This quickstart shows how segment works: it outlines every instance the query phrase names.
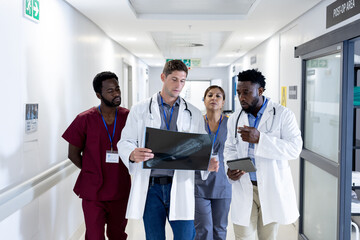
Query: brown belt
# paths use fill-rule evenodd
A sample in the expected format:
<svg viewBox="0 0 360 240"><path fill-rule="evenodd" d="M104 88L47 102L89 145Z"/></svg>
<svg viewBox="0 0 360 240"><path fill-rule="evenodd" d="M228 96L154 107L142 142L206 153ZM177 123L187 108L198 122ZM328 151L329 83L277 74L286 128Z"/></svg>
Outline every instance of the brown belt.
<svg viewBox="0 0 360 240"><path fill-rule="evenodd" d="M254 186L257 186L257 181L251 181Z"/></svg>

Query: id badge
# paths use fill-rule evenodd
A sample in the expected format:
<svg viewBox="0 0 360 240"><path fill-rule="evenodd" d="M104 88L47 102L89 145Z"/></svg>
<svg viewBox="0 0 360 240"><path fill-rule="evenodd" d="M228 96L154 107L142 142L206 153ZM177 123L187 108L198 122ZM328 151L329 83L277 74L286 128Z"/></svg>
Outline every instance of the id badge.
<svg viewBox="0 0 360 240"><path fill-rule="evenodd" d="M106 150L106 163L119 163L119 159L118 152L116 151L112 151L108 150L107 152Z"/></svg>

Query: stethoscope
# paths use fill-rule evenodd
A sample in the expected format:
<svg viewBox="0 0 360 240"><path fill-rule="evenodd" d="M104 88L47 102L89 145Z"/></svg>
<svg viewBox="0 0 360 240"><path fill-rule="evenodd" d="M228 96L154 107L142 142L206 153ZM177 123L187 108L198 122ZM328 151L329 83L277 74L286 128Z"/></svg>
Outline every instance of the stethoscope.
<svg viewBox="0 0 360 240"><path fill-rule="evenodd" d="M238 143L237 132L238 134L237 130L238 122L243 111L243 109L242 109L237 118L235 128L235 133L234 135L235 137L233 141L233 144L237 144ZM266 124L265 124L266 126L266 132L269 133L269 132L271 133L272 131L274 120L276 114L275 107L273 107L273 116L270 128L270 132L268 129L267 121Z"/></svg>
<svg viewBox="0 0 360 240"><path fill-rule="evenodd" d="M186 101L184 100L186 99L181 98L183 101L185 105L185 107L184 111L187 111L189 113L190 119L190 125L191 127L192 119L192 114L191 110L188 109L188 106ZM152 120L154 119L151 108L152 102L152 98L150 98L149 106L148 109L149 107L150 119Z"/></svg>

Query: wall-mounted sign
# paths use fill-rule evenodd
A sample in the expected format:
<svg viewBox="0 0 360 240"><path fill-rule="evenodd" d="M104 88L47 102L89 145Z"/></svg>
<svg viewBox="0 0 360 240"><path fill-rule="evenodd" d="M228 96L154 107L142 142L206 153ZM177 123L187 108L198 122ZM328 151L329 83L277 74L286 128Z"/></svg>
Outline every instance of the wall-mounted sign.
<svg viewBox="0 0 360 240"><path fill-rule="evenodd" d="M252 65L256 63L257 62L256 55L254 57L253 55L250 59L250 64Z"/></svg>
<svg viewBox="0 0 360 240"><path fill-rule="evenodd" d="M338 0L333 3L328 6L327 5L326 22L326 28L328 28L345 20L360 13L360 0Z"/></svg>
<svg viewBox="0 0 360 240"><path fill-rule="evenodd" d="M306 62L308 68L327 68L328 66L328 61L325 59L311 59L313 60L308 60L307 63Z"/></svg>
<svg viewBox="0 0 360 240"><path fill-rule="evenodd" d="M185 64L189 69L195 67L201 67L201 59L199 58L196 58L192 59L177 59L183 61ZM167 62L175 59L166 59L166 63Z"/></svg>
<svg viewBox="0 0 360 240"><path fill-rule="evenodd" d="M39 5L40 0L24 0L24 16L30 19L36 21L34 22L39 22L40 10L40 3Z"/></svg>
<svg viewBox="0 0 360 240"><path fill-rule="evenodd" d="M297 99L297 86L289 86L289 99Z"/></svg>
<svg viewBox="0 0 360 240"><path fill-rule="evenodd" d="M281 88L281 106L282 104L285 108L286 107L287 95L286 96L287 90L285 86L284 86L282 87Z"/></svg>
<svg viewBox="0 0 360 240"><path fill-rule="evenodd" d="M25 107L25 132L28 133L35 132L37 131L38 121L38 104L26 104Z"/></svg>
<svg viewBox="0 0 360 240"><path fill-rule="evenodd" d="M182 60L189 69L191 66L191 59L182 59Z"/></svg>
<svg viewBox="0 0 360 240"><path fill-rule="evenodd" d="M360 86L355 86L354 89L354 103L352 103L356 106L360 106Z"/></svg>
<svg viewBox="0 0 360 240"><path fill-rule="evenodd" d="M314 69L312 70L307 70L306 75L309 76L315 75L315 70Z"/></svg>
<svg viewBox="0 0 360 240"><path fill-rule="evenodd" d="M199 58L195 58L197 59L191 59L191 66L192 68L197 67L201 67L201 59Z"/></svg>

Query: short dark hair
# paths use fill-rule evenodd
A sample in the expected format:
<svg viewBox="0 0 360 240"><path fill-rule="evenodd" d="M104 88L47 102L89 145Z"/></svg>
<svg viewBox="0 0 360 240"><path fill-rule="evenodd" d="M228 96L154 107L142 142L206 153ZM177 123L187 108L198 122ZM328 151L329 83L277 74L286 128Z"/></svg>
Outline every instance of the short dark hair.
<svg viewBox="0 0 360 240"><path fill-rule="evenodd" d="M186 77L188 74L188 70L187 66L182 62L184 61L178 60L173 60L166 62L166 63L163 70L163 75L164 73L166 77L170 74L175 71L184 71L186 73Z"/></svg>
<svg viewBox="0 0 360 240"><path fill-rule="evenodd" d="M248 70L241 72L239 72L238 77L238 81L244 82L245 81L249 81L253 83L256 83L260 85L260 87L264 88L265 91L265 84L266 86L265 78L260 71L259 71L255 69L250 69L252 70Z"/></svg>
<svg viewBox="0 0 360 240"><path fill-rule="evenodd" d="M97 93L101 93L102 89L102 82L106 80L112 79L116 79L117 83L118 82L118 78L116 74L112 72L108 71L103 71L105 72L101 72L96 75L93 80L93 87L95 92Z"/></svg>
<svg viewBox="0 0 360 240"><path fill-rule="evenodd" d="M225 93L223 89L219 86L215 85L212 85L208 87L205 91L204 95L204 99L205 99L208 92L212 89L217 88L221 91L223 96L223 100L225 100Z"/></svg>

